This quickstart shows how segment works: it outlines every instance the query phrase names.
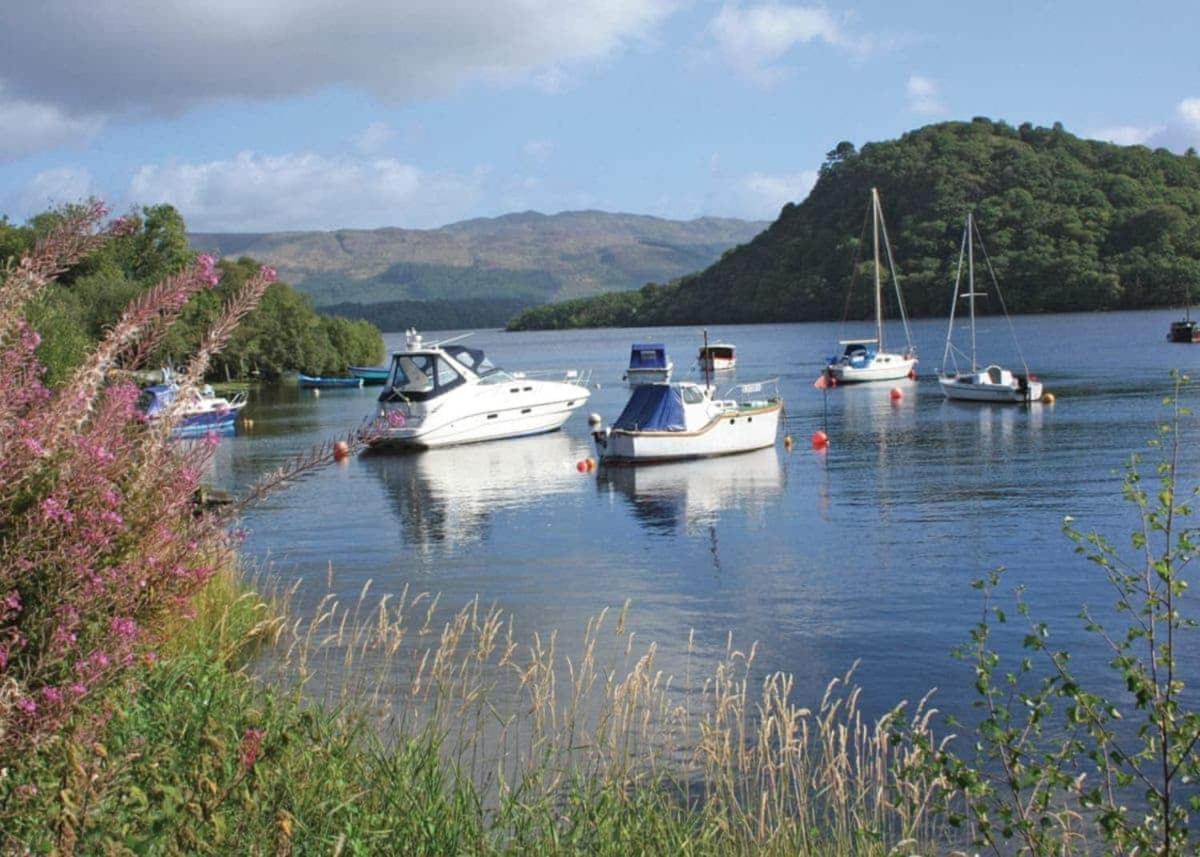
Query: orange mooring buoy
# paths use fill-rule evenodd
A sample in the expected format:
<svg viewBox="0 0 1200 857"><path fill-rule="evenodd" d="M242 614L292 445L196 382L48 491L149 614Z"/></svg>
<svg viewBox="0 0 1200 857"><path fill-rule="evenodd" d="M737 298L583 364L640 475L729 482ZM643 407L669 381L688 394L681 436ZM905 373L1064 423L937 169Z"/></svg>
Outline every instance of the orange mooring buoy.
<svg viewBox="0 0 1200 857"><path fill-rule="evenodd" d="M818 450L825 449L829 443L828 435L823 430L818 430L813 433L811 441L813 449Z"/></svg>
<svg viewBox="0 0 1200 857"><path fill-rule="evenodd" d="M338 441L334 444L333 453L334 461L342 461L348 458L350 454L350 449L348 444L344 441Z"/></svg>
<svg viewBox="0 0 1200 857"><path fill-rule="evenodd" d="M790 435L786 435L783 440L783 444L785 449L789 451L793 448L793 439Z"/></svg>
<svg viewBox="0 0 1200 857"><path fill-rule="evenodd" d="M587 463L585 459L579 460L576 464L576 468L578 472L582 473L587 471Z"/></svg>
<svg viewBox="0 0 1200 857"><path fill-rule="evenodd" d="M890 396L891 400L896 401L900 401L903 397L903 393L901 389L897 387L893 387L890 391Z"/></svg>

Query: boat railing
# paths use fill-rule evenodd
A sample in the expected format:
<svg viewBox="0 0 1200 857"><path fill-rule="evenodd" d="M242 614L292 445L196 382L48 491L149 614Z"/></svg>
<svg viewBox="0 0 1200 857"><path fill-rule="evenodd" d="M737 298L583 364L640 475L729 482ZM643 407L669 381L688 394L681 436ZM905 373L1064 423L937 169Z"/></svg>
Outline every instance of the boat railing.
<svg viewBox="0 0 1200 857"><path fill-rule="evenodd" d="M528 370L508 373L516 379L526 378L538 380L549 380L570 383L586 387L590 385L591 369L578 370L574 369L567 370Z"/></svg>
<svg viewBox="0 0 1200 857"><path fill-rule="evenodd" d="M781 396L778 377L755 382L748 382L732 385L723 392L721 398L730 401L735 402L740 406L747 406L762 405L781 400Z"/></svg>

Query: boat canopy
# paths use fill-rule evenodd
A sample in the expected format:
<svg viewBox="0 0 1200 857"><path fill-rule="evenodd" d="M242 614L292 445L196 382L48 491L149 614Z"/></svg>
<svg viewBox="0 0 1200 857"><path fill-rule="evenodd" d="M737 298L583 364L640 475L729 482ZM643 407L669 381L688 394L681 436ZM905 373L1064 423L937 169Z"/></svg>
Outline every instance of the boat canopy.
<svg viewBox="0 0 1200 857"><path fill-rule="evenodd" d="M425 401L440 395L466 382L464 378L450 361L435 352L424 352L406 353L394 353L389 377L384 390L379 397L379 401L384 402L401 400L414 401Z"/></svg>
<svg viewBox="0 0 1200 857"><path fill-rule="evenodd" d="M139 395L138 408L148 417L156 417L166 409L174 399L177 388L173 385L157 384L143 388Z"/></svg>
<svg viewBox="0 0 1200 857"><path fill-rule="evenodd" d="M637 431L685 431L685 420L682 394L679 386L663 384L650 384L636 387L624 409L612 426L614 430Z"/></svg>
<svg viewBox="0 0 1200 857"><path fill-rule="evenodd" d="M644 343L632 345L629 369L666 369L668 365L665 345L660 343Z"/></svg>
<svg viewBox="0 0 1200 857"><path fill-rule="evenodd" d="M464 366L477 374L481 376L498 370L485 354L483 350L460 345L449 345L444 347L444 351Z"/></svg>

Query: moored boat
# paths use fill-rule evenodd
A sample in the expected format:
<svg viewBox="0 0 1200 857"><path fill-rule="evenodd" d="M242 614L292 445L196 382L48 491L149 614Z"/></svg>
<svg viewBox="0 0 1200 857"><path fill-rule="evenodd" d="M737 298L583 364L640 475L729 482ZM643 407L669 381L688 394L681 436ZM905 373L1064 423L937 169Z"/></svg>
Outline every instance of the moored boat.
<svg viewBox="0 0 1200 857"><path fill-rule="evenodd" d="M715 398L713 387L689 382L646 384L635 387L623 411L609 427L602 427L600 417L594 414L590 420L598 458L603 462L615 464L632 464L729 455L774 445L783 406L776 380L734 386L720 398Z"/></svg>
<svg viewBox="0 0 1200 857"><path fill-rule="evenodd" d="M976 299L987 296L986 292L977 291L974 274L974 244L976 237L980 237L972 215L968 213L962 241L942 368L939 374L939 382L945 396L949 399L979 402L1005 403L1027 403L1040 400L1043 393L1043 386L1024 365L1024 374L1017 374L994 363L982 369L978 367L976 344ZM957 348L953 341L955 313L960 298L968 301L970 340L970 355ZM993 288L1007 316L999 286L989 261L988 266ZM967 262L967 291L961 294L960 289L964 257ZM969 360L969 369L959 370L957 363L959 355ZM953 369L946 368L948 363L953 363Z"/></svg>
<svg viewBox="0 0 1200 857"><path fill-rule="evenodd" d="M142 389L138 402L139 408L150 421L161 419L172 407L177 407L179 415L171 433L177 437L192 437L204 435L211 432L221 434L235 431L237 417L246 404L246 394L240 391L229 398L216 395L211 386L207 385L185 394L164 370L166 377L164 383L151 385Z"/></svg>
<svg viewBox="0 0 1200 857"><path fill-rule="evenodd" d="M659 343L634 343L631 348L630 361L624 379L631 385L666 382L670 380L674 365L667 356L665 344Z"/></svg>
<svg viewBox="0 0 1200 857"><path fill-rule="evenodd" d="M315 376L299 373L298 378L299 386L303 388L359 388L363 386L364 382L363 378L359 377L327 376Z"/></svg>
<svg viewBox="0 0 1200 857"><path fill-rule="evenodd" d="M390 371L390 367L386 366L350 366L349 371L353 377L361 378L364 385L381 385L386 381Z"/></svg>
<svg viewBox="0 0 1200 857"><path fill-rule="evenodd" d="M875 338L846 339L838 341L843 352L829 360L825 373L828 379L834 383L855 383L894 380L915 376L915 367L918 361L909 330L906 313L877 190L872 187L870 205L872 214L874 258L874 290ZM890 352L886 349L884 335L880 243L881 236L907 342L904 352Z"/></svg>
<svg viewBox="0 0 1200 857"><path fill-rule="evenodd" d="M716 343L705 345L700 348L698 355L698 361L702 369L710 371L721 371L733 369L736 365L736 350L734 345L729 343Z"/></svg>
<svg viewBox="0 0 1200 857"><path fill-rule="evenodd" d="M426 344L414 329L406 335L406 348L393 354L389 377L379 398L379 414L389 426L369 444L376 449L419 449L538 434L559 429L574 410L583 405L590 396L585 377L574 371L561 372L559 380L547 380L539 373L507 372L495 367L482 350L451 343L455 340Z"/></svg>

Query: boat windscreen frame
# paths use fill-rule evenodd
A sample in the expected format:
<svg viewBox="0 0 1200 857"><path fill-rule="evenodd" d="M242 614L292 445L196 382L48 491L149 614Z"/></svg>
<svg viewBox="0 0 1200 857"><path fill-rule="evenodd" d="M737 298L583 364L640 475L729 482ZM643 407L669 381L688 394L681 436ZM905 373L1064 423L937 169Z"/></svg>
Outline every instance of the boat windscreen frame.
<svg viewBox="0 0 1200 857"><path fill-rule="evenodd" d="M451 356L432 352L404 352L394 354L385 388L378 398L380 402L404 401L417 402L427 401L438 397L466 383L466 379ZM403 376L404 385L397 386L397 375Z"/></svg>

